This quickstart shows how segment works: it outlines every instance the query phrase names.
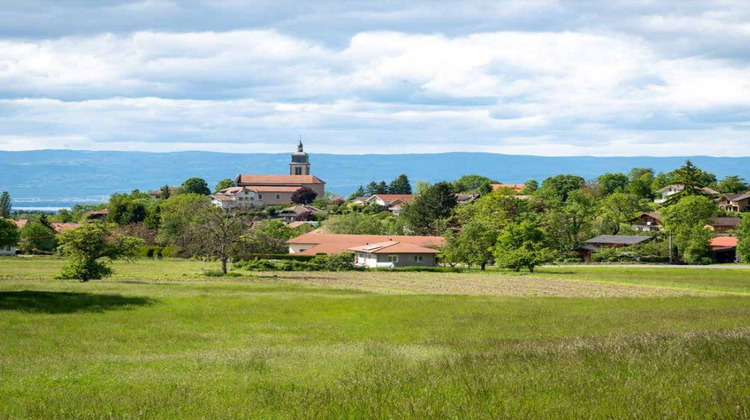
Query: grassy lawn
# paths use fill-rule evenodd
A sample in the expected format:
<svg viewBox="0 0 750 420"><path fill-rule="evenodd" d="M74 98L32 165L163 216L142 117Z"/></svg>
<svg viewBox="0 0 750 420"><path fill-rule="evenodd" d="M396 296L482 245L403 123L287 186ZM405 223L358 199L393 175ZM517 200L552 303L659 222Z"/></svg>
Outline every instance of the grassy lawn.
<svg viewBox="0 0 750 420"><path fill-rule="evenodd" d="M55 259L0 258L0 418L401 418L534 418L587 417L748 418L750 414L750 296L719 291L747 292L749 272L731 273L727 270L549 268L533 275L518 276L501 273L246 273L240 278L215 279L196 275L200 270L217 268L214 264L190 261L139 261L134 264L117 264L114 279L84 283L54 280L62 262Z"/></svg>

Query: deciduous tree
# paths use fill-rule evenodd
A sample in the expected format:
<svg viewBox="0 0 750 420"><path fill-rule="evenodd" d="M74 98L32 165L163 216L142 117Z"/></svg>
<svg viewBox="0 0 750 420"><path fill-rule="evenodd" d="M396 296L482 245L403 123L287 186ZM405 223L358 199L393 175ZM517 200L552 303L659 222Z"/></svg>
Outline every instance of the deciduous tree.
<svg viewBox="0 0 750 420"><path fill-rule="evenodd" d="M20 235L18 229L16 225L13 221L5 219L0 219L0 248L3 248L17 245Z"/></svg>
<svg viewBox="0 0 750 420"><path fill-rule="evenodd" d="M457 203L451 185L445 182L440 182L426 189L422 194L418 196L405 208L401 214L406 220L415 233L426 235L440 235L445 227L446 221L451 215L453 209Z"/></svg>
<svg viewBox="0 0 750 420"><path fill-rule="evenodd" d="M188 179L182 183L181 187L182 193L193 194L206 195L210 195L211 193L206 181L201 178L194 177Z"/></svg>
<svg viewBox="0 0 750 420"><path fill-rule="evenodd" d="M313 202L318 195L316 192L309 188L305 187L302 187L297 190L291 195L291 202L298 204L307 205Z"/></svg>
<svg viewBox="0 0 750 420"><path fill-rule="evenodd" d="M68 279L77 279L84 281L103 278L112 274L112 270L109 263L114 260L136 258L138 247L143 243L140 239L128 236L112 234L112 225L101 223L87 223L79 227L65 232L60 235L60 252L69 260L63 268L61 277Z"/></svg>
<svg viewBox="0 0 750 420"><path fill-rule="evenodd" d="M220 180L216 185L214 191L214 193L218 192L225 189L230 188L234 186L234 182L232 179L227 178Z"/></svg>

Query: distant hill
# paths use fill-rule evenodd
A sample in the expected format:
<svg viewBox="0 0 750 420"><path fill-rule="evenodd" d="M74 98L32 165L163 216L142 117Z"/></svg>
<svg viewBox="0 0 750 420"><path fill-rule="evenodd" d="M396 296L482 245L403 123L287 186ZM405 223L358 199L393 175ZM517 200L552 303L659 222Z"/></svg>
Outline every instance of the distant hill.
<svg viewBox="0 0 750 420"><path fill-rule="evenodd" d="M194 176L205 178L211 187L221 178L233 178L237 173L284 174L288 172L289 154L235 154L204 152L153 153L135 152L103 152L60 150L0 152L0 190L9 190L16 206L67 206L80 202L103 202L112 192L127 192L134 189L151 190L166 184L178 185L187 178ZM574 174L590 179L606 172L625 172L634 167L648 167L658 171L669 171L683 164L688 157L555 157L523 156L482 153L445 153L439 154L377 155L349 155L311 154L312 173L327 182L326 189L346 196L371 180L390 180L402 173L406 173L411 181L428 181L453 180L465 174L481 174L505 183L521 183L529 179L542 180L546 177L562 173ZM718 158L697 156L689 157L696 165L719 176L738 175L750 180L750 157Z"/></svg>

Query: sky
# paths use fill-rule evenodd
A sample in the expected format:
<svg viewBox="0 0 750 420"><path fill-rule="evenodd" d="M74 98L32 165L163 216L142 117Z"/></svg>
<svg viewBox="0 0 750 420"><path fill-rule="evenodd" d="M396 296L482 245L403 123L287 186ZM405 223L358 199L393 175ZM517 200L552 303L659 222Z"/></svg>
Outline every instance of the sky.
<svg viewBox="0 0 750 420"><path fill-rule="evenodd" d="M148 151L155 152L197 150L243 153L289 152L301 135L310 153L432 153L458 151L540 155L648 156L750 156L750 1L387 1L100 0L3 0L0 4L0 150L70 149Z"/></svg>

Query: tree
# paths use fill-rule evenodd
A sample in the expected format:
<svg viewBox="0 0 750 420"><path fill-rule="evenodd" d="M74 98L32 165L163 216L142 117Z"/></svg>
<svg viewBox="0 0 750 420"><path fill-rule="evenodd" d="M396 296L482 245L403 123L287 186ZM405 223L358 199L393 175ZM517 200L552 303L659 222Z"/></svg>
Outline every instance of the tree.
<svg viewBox="0 0 750 420"><path fill-rule="evenodd" d="M314 201L318 194L310 188L302 187L297 190L291 195L291 201L297 204L308 205Z"/></svg>
<svg viewBox="0 0 750 420"><path fill-rule="evenodd" d="M703 263L707 257L710 261L710 248L707 244L710 240L710 233L704 227L718 210L714 201L706 197L694 195L685 197L674 204L662 210L663 222L666 230L671 231L675 246L685 262L692 263Z"/></svg>
<svg viewBox="0 0 750 420"><path fill-rule="evenodd" d="M452 185L455 192L459 193L466 192L478 192L480 187L486 183L491 184L494 182L489 178L484 176L473 174L465 175L461 177L457 180L453 181Z"/></svg>
<svg viewBox="0 0 750 420"><path fill-rule="evenodd" d="M332 217L325 221L324 225L328 232L335 234L363 234L376 235L387 234L386 227L383 222L383 217L379 215L372 215L356 213L351 213Z"/></svg>
<svg viewBox="0 0 750 420"><path fill-rule="evenodd" d="M593 218L596 208L596 201L589 191L580 190L576 190L569 193L568 200L552 208L544 215L544 220L547 232L554 243L560 250L569 250L575 247L582 241L590 237Z"/></svg>
<svg viewBox="0 0 750 420"><path fill-rule="evenodd" d="M599 229L601 234L617 235L620 231L622 225L632 219L639 212L644 210L638 197L634 195L621 192L616 192L601 200L599 204Z"/></svg>
<svg viewBox="0 0 750 420"><path fill-rule="evenodd" d="M555 253L546 246L546 236L544 231L538 228L532 223L528 221L524 221L519 224L511 224L507 226L499 236L496 244L492 249L496 265L518 271L522 268L526 268L532 273L536 266L551 261Z"/></svg>
<svg viewBox="0 0 750 420"><path fill-rule="evenodd" d="M192 225L193 234L199 241L191 243L190 248L195 255L214 257L221 262L222 273L227 274L227 264L230 257L243 242L243 234L246 228L244 216L237 214L230 210L224 210L210 204L206 204L194 209L199 216L199 222Z"/></svg>
<svg viewBox="0 0 750 420"><path fill-rule="evenodd" d="M211 193L205 180L201 178L194 177L188 179L182 183L181 188L182 192L189 194L210 195Z"/></svg>
<svg viewBox="0 0 750 420"><path fill-rule="evenodd" d="M225 189L230 188L234 186L234 182L232 179L227 178L220 180L216 185L214 191L214 193L218 192Z"/></svg>
<svg viewBox="0 0 750 420"><path fill-rule="evenodd" d="M671 205L677 202L686 196L703 195L707 195L703 188L716 183L716 179L715 175L706 172L698 168L688 159L685 165L666 175L672 184L678 184L684 187L678 194L674 194L669 197L666 204Z"/></svg>
<svg viewBox="0 0 750 420"><path fill-rule="evenodd" d="M738 239L737 254L740 260L746 263L750 262L750 214L746 213L742 215L742 219L738 231Z"/></svg>
<svg viewBox="0 0 750 420"><path fill-rule="evenodd" d="M52 226L48 221L46 215L42 214L38 219L28 222L21 230L20 235L19 248L25 252L30 253L41 251L45 252L54 251L57 246L56 232Z"/></svg>
<svg viewBox="0 0 750 420"><path fill-rule="evenodd" d="M654 178L654 173L652 169L646 168L633 168L628 175L629 181L626 191L639 197L650 200L654 198L653 188Z"/></svg>
<svg viewBox="0 0 750 420"><path fill-rule="evenodd" d="M457 234L449 231L445 236L445 245L443 249L443 261L450 263L463 263L469 266L479 265L483 271L486 265L492 256L492 248L497 238L497 233L484 224L478 221L472 221L462 227L461 231Z"/></svg>
<svg viewBox="0 0 750 420"><path fill-rule="evenodd" d="M524 186L520 193L525 195L529 195L534 193L539 188L539 184L537 180L531 179L529 180L528 180L523 184Z"/></svg>
<svg viewBox="0 0 750 420"><path fill-rule="evenodd" d="M409 181L407 175L401 174L396 178L392 181L388 187L388 193L393 194L412 194L412 189Z"/></svg>
<svg viewBox="0 0 750 420"><path fill-rule="evenodd" d="M0 219L0 248L4 248L18 245L17 244L20 236L20 234L16 225L13 221L5 219Z"/></svg>
<svg viewBox="0 0 750 420"><path fill-rule="evenodd" d="M165 186L161 187L159 197L160 199L164 200L168 199L171 195L171 190L169 186L170 185L163 185Z"/></svg>
<svg viewBox="0 0 750 420"><path fill-rule="evenodd" d="M366 194L364 189L363 186L360 185L357 190L348 197L348 200L352 200L357 198L365 196L365 194Z"/></svg>
<svg viewBox="0 0 750 420"><path fill-rule="evenodd" d="M5 218L10 218L12 207L12 203L10 195L7 191L3 191L0 195L0 217Z"/></svg>
<svg viewBox="0 0 750 420"><path fill-rule="evenodd" d="M440 235L445 227L447 219L450 217L453 209L456 205L456 198L453 192L451 185L445 182L440 182L428 188L420 195L415 198L401 213L411 227L417 234L428 235Z"/></svg>
<svg viewBox="0 0 750 420"><path fill-rule="evenodd" d="M112 225L103 223L87 223L79 227L65 232L60 235L60 251L68 260L62 271L61 277L67 279L78 279L84 282L93 279L99 279L111 275L112 271L109 262L123 258L129 260L135 258L139 247L143 243L140 239L122 235L113 235Z"/></svg>
<svg viewBox="0 0 750 420"><path fill-rule="evenodd" d="M731 194L735 194L742 193L748 190L748 185L744 181L744 179L738 176L727 176L718 183L718 190L723 193Z"/></svg>
<svg viewBox="0 0 750 420"><path fill-rule="evenodd" d="M585 180L579 176L563 174L545 179L542 184L541 191L547 192L562 201L566 201L570 193L580 189L585 184Z"/></svg>
<svg viewBox="0 0 750 420"><path fill-rule="evenodd" d="M614 193L618 191L623 192L628 185L630 180L629 180L628 176L622 173L605 173L597 178L597 186L596 191L601 196L606 196Z"/></svg>
<svg viewBox="0 0 750 420"><path fill-rule="evenodd" d="M114 194L110 197L109 202L107 207L109 211L107 216L107 220L121 226L130 224L143 222L146 218L148 213L148 207L153 204L147 194L134 191L130 194Z"/></svg>
<svg viewBox="0 0 750 420"><path fill-rule="evenodd" d="M426 181L417 181L415 185L415 190L416 194L422 194L426 189L430 187L430 182Z"/></svg>
<svg viewBox="0 0 750 420"><path fill-rule="evenodd" d="M182 248L186 248L194 241L200 239L191 237L193 230L189 228L193 223L197 223L198 219L194 209L207 204L211 204L209 198L203 195L193 194L179 194L171 197L163 202L161 206L158 239L161 243L174 245Z"/></svg>

